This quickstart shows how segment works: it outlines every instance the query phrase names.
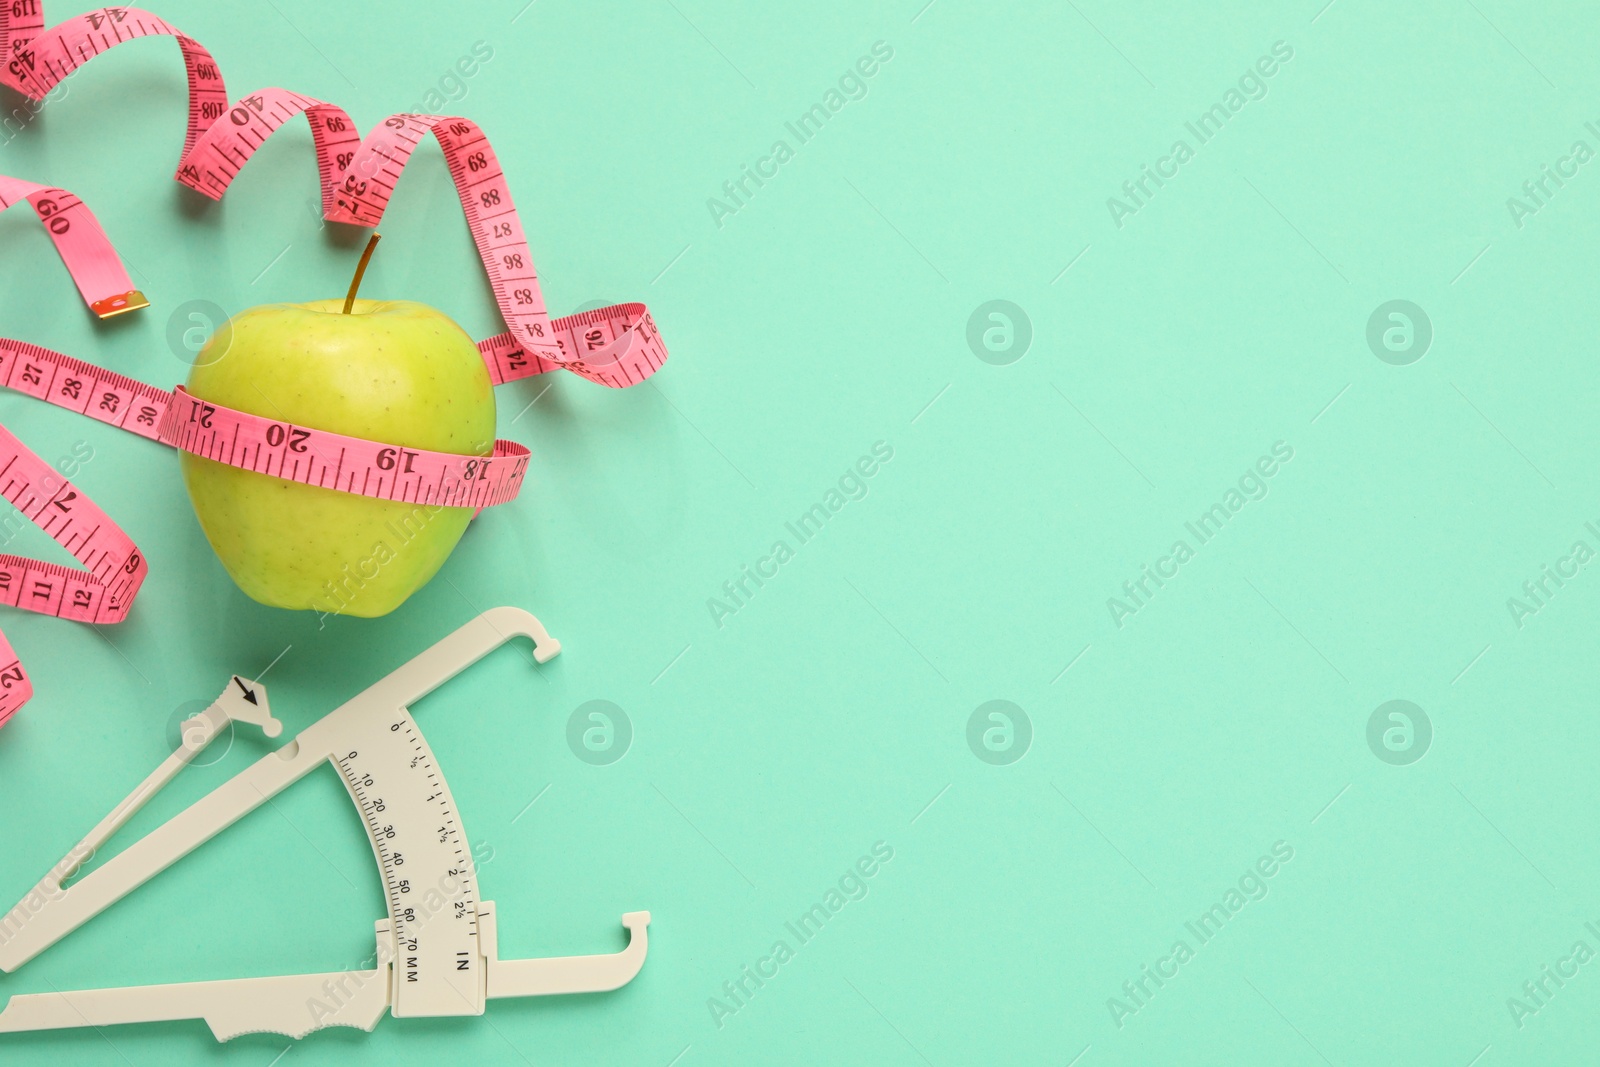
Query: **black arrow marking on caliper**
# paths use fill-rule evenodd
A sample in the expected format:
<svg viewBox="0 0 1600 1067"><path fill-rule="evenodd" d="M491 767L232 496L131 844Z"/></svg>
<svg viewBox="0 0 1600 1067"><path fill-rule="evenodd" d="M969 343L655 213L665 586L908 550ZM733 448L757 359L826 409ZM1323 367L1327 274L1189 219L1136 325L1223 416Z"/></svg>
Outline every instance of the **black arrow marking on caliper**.
<svg viewBox="0 0 1600 1067"><path fill-rule="evenodd" d="M238 676L234 676L234 680L239 686L248 702L254 705L258 704L258 700L255 691L245 686L243 682Z"/></svg>

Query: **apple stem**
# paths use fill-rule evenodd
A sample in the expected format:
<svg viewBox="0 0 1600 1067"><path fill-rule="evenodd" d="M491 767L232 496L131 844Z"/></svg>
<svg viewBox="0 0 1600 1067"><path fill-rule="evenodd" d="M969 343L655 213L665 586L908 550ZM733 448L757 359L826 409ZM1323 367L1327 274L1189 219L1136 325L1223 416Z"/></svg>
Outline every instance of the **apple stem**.
<svg viewBox="0 0 1600 1067"><path fill-rule="evenodd" d="M374 232L369 241L360 259L346 297L342 314L350 314L365 272L376 246L381 238L381 234Z"/></svg>

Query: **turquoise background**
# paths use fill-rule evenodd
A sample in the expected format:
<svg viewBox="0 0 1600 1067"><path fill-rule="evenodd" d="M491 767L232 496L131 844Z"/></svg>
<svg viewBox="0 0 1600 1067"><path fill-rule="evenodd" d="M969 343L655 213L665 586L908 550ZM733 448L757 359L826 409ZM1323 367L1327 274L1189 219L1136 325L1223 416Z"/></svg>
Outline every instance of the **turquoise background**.
<svg viewBox="0 0 1600 1067"><path fill-rule="evenodd" d="M439 578L387 618L330 620L260 607L237 592L205 544L166 449L22 397L0 398L0 418L47 460L94 448L76 479L148 553L151 574L127 623L95 629L14 611L2 620L39 693L0 735L0 898L9 906L171 749L174 719L235 672L266 675L276 713L296 732L484 607L514 603L536 612L566 650L538 672L507 648L415 708L461 806L509 957L615 951L622 911L652 910L650 960L616 994L491 1004L485 1019L383 1021L375 1031L215 1041L200 1022L6 1037L0 1061L87 1064L433 1062L573 1064L1549 1064L1593 1055L1600 961L1590 960L1519 1024L1507 1002L1600 928L1595 699L1600 578L1581 569L1519 621L1507 603L1600 525L1592 284L1600 241L1600 163L1590 162L1520 221L1507 202L1600 124L1600 23L1587 5L1476 0L985 5L955 0L747 5L721 0L352 5L162 1L158 12L214 51L234 96L278 84L339 102L365 127L418 103L479 40L494 53L447 107L481 121L507 169L553 310L647 300L673 355L650 384L616 393L564 374L502 387L499 429L535 453L523 497L477 521ZM342 293L361 237L320 227L309 133L296 121L264 146L219 205L174 184L186 88L172 41L123 46L70 79L68 93L0 147L0 172L72 188L96 210L156 306L112 325L92 324L33 219L0 217L3 335L59 349L165 387L187 372L166 341L168 315L192 298L229 308ZM331 768L301 783L0 984L0 993L327 971L365 960L384 901L358 817ZM364 293L434 303L481 338L501 328L436 146L407 169ZM624 708L634 737L620 761L591 766L567 748L567 717L595 698ZM1368 317L1397 298L1419 305L1434 334L1420 360L1397 366L1367 344ZM270 748L242 730L220 762L187 771L131 828L148 830ZM1022 308L1032 345L1006 366L976 358L967 321L993 298ZM809 144L785 130L880 40L894 55ZM785 531L878 441L894 455L808 544ZM880 841L894 857L804 946L786 929ZM1186 530L1278 441L1294 454L1208 544ZM1185 130L1280 40L1294 53L1206 145ZM1374 709L1398 698L1424 710L1432 741L1409 765L1367 740ZM1187 929L1280 842L1292 855L1205 945ZM720 227L707 202L781 137L795 154ZM1195 156L1118 227L1107 202L1182 137ZM976 758L967 723L996 698L1023 710L1007 765ZM1182 537L1195 554L1118 627L1107 602ZM720 627L707 602L784 539L794 556ZM783 939L795 955L731 1016L708 1004ZM1123 991L1183 939L1193 956L1139 1004Z"/></svg>

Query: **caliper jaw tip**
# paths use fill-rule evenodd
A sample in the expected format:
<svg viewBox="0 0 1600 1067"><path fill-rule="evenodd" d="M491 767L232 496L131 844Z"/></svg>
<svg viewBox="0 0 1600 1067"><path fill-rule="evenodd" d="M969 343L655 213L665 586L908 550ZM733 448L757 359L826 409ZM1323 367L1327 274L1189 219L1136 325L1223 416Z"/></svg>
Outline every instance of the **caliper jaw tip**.
<svg viewBox="0 0 1600 1067"><path fill-rule="evenodd" d="M628 946L620 952L597 955L536 959L502 960L498 955L494 904L486 901L479 904L478 929L486 965L486 995L490 998L609 992L629 983L641 970L647 956L650 913L645 910L623 914L622 921L630 936Z"/></svg>
<svg viewBox="0 0 1600 1067"><path fill-rule="evenodd" d="M545 634L542 638L535 636L534 641L535 646L533 654L536 662L541 665L547 663L560 653L561 647L559 640Z"/></svg>

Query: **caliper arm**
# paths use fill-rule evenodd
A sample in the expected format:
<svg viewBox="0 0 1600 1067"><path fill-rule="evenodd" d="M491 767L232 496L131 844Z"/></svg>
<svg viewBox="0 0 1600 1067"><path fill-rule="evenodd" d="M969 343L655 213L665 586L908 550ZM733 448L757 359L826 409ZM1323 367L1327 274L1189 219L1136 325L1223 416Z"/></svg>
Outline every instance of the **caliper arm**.
<svg viewBox="0 0 1600 1067"><path fill-rule="evenodd" d="M0 1033L6 1033L168 1021L204 1020L220 1042L248 1033L277 1033L296 1039L326 1027L345 1026L371 1032L390 1007L391 940L389 919L377 922L377 966L374 970L291 976L197 982L13 996L0 1017Z"/></svg>
<svg viewBox="0 0 1600 1067"><path fill-rule="evenodd" d="M268 756L67 889L61 884L71 878L98 850L233 721L259 726L268 737L279 736L283 725L270 714L265 685L233 676L217 700L181 726L178 748L57 864L0 922L0 970L11 972L318 765L285 757L289 748Z"/></svg>

